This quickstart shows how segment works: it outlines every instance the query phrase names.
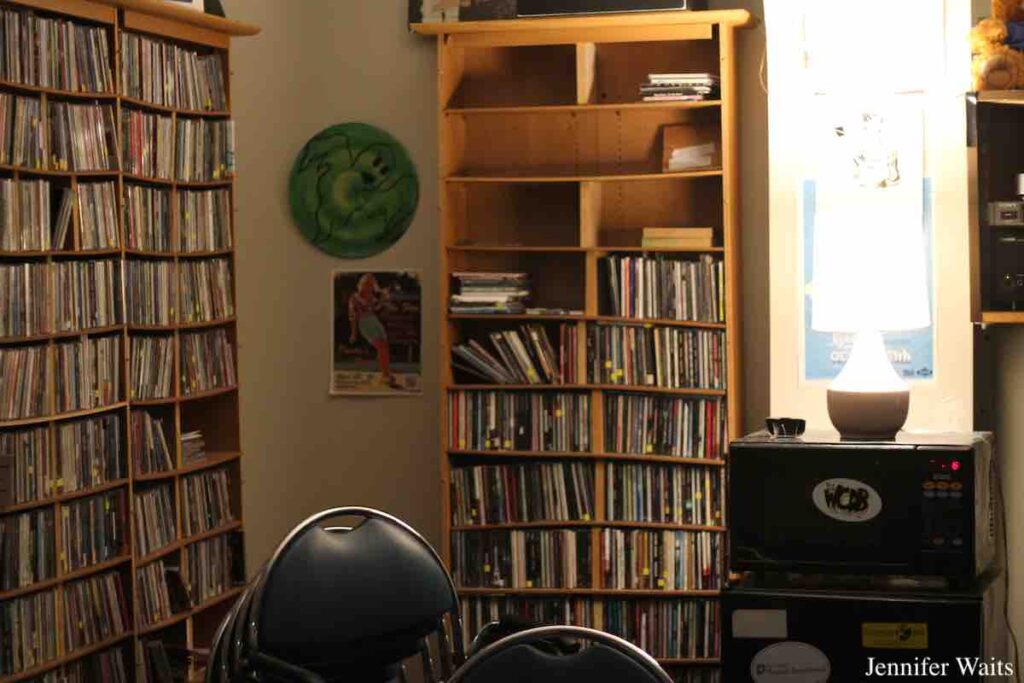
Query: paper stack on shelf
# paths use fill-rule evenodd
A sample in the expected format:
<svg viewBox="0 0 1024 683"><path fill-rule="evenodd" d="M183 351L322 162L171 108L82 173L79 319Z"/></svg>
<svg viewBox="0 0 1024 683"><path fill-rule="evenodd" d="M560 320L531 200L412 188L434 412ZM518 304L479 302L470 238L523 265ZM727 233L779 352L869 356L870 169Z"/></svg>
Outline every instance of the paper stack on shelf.
<svg viewBox="0 0 1024 683"><path fill-rule="evenodd" d="M710 249L713 245L713 229L705 227L685 227L673 228L649 227L642 230L642 247L651 249L666 248Z"/></svg>
<svg viewBox="0 0 1024 683"><path fill-rule="evenodd" d="M672 149L665 170L667 172L674 172L708 168L716 166L717 146L714 142L702 143L704 144L686 146Z"/></svg>
<svg viewBox="0 0 1024 683"><path fill-rule="evenodd" d="M648 81L640 86L640 94L644 101L650 102L667 101L700 101L717 98L719 94L719 76L708 73L651 73L648 77Z"/></svg>
<svg viewBox="0 0 1024 683"><path fill-rule="evenodd" d="M525 309L524 302L530 295L528 274L512 272L457 272L453 274L454 281L454 292L451 297L450 308L452 313L472 314L523 313Z"/></svg>

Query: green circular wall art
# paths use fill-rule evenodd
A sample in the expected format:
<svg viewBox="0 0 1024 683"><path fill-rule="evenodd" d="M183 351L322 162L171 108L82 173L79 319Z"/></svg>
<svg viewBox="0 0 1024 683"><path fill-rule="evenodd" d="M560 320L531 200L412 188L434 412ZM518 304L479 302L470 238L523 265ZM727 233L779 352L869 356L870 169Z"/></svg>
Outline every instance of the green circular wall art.
<svg viewBox="0 0 1024 683"><path fill-rule="evenodd" d="M289 187L292 213L302 233L317 247L333 255L344 258L365 258L382 252L399 240L411 224L419 200L419 183L415 167L404 147L387 132L365 123L343 123L323 130L305 145L294 164Z"/></svg>

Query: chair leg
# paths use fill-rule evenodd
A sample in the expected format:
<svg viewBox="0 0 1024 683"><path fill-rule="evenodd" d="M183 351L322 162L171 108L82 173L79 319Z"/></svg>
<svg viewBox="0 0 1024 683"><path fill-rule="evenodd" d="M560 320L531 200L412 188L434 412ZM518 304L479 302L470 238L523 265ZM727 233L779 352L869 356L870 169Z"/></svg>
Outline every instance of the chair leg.
<svg viewBox="0 0 1024 683"><path fill-rule="evenodd" d="M425 637L420 642L420 651L424 669L424 676L427 681L431 683L440 683L436 676L430 650L429 643Z"/></svg>

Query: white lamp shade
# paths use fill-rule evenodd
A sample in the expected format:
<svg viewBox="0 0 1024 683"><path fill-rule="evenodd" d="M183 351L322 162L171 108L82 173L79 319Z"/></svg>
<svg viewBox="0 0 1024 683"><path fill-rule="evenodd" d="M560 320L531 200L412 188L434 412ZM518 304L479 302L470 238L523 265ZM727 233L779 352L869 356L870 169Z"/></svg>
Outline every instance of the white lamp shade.
<svg viewBox="0 0 1024 683"><path fill-rule="evenodd" d="M847 194L843 201L820 205L815 220L813 278L811 286L813 330L832 332L857 332L862 330L901 331L928 327L931 318L927 283L925 243L920 212L899 205L899 193L864 190Z"/></svg>

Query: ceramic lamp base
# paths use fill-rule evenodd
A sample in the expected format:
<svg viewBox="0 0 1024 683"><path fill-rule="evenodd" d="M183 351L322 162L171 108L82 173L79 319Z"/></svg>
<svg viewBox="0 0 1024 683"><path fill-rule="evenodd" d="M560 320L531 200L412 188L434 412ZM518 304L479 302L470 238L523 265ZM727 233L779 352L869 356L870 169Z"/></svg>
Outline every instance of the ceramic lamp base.
<svg viewBox="0 0 1024 683"><path fill-rule="evenodd" d="M863 391L845 391L829 388L827 392L827 405L830 419L842 438L856 440L889 440L895 437L906 422L909 406L909 390L877 392Z"/></svg>

